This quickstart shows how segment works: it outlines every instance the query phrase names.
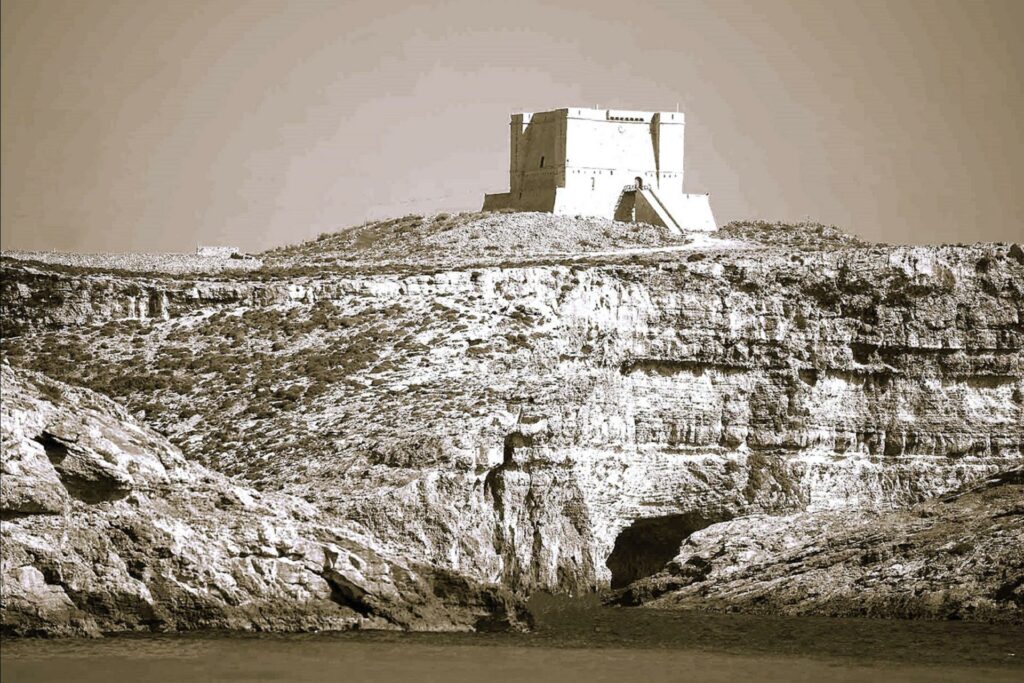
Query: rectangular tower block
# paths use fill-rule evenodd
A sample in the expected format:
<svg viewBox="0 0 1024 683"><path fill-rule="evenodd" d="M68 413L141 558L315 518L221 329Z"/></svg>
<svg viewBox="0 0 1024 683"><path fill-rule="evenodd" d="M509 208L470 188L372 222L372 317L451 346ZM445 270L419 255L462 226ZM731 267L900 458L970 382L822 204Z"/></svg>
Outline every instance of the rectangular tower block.
<svg viewBox="0 0 1024 683"><path fill-rule="evenodd" d="M685 119L682 113L567 108L545 112L512 114L510 133L509 192L485 195L483 210L512 209L522 211L539 211L567 215L593 216L626 221L640 221L664 226L676 232L687 230L716 230L708 195L688 195L683 192L684 146Z"/></svg>

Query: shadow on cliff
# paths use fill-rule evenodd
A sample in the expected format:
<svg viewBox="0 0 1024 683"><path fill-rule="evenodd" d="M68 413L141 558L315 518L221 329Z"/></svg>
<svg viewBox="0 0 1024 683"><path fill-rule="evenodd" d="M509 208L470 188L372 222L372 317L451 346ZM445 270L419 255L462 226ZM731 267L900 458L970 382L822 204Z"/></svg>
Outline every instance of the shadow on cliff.
<svg viewBox="0 0 1024 683"><path fill-rule="evenodd" d="M616 589L624 587L635 581L655 574L663 570L666 564L678 554L683 541L693 533L718 522L725 521L731 517L727 515L711 518L695 513L685 513L659 517L638 519L620 532L616 539L612 552L605 563L611 573L611 588Z"/></svg>

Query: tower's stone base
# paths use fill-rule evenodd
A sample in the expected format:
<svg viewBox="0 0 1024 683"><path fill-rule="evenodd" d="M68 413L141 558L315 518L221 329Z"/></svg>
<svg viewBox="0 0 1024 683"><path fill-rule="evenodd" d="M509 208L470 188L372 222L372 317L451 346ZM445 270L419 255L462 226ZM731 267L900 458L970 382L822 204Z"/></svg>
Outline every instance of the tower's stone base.
<svg viewBox="0 0 1024 683"><path fill-rule="evenodd" d="M601 217L627 222L640 222L667 227L674 232L693 231L715 231L717 226L711 209L708 194L688 194L678 191L660 189L627 187L623 189L615 205L595 202L593 194L560 187L545 196L531 195L525 203L509 193L485 194L482 211L494 211L508 209L519 211L543 211L561 215L572 215Z"/></svg>

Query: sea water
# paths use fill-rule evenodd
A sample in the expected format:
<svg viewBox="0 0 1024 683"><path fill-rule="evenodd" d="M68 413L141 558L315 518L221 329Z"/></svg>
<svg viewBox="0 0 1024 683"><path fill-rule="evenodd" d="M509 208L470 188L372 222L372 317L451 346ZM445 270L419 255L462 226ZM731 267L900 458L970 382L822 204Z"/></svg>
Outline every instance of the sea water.
<svg viewBox="0 0 1024 683"><path fill-rule="evenodd" d="M967 623L809 617L775 617L603 607L590 600L537 599L530 602L537 626L529 633L435 633L359 632L304 634L230 634L224 633L154 634L66 640L5 639L0 650L0 672L4 683L24 681L370 681L461 682L544 681L959 681L1024 681L1024 628L1012 626Z"/></svg>

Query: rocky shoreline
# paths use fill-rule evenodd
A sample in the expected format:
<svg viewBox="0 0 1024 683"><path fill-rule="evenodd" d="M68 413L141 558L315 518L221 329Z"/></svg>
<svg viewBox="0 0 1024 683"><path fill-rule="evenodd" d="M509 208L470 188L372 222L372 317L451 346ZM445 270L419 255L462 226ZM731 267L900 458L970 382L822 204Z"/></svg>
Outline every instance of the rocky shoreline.
<svg viewBox="0 0 1024 683"><path fill-rule="evenodd" d="M375 551L372 539L318 521L315 509L304 501L239 487L220 475L186 461L175 447L104 397L3 365L3 472L0 501L4 542L2 620L4 636L90 636L129 631L239 630L302 631L365 629L456 630L529 628L525 597L428 567L413 567ZM774 517L755 515L712 525L691 534L664 570L604 594L606 603L657 608L778 614L948 619L1024 624L1024 468L1018 467L961 490L898 512L829 511Z"/></svg>
<svg viewBox="0 0 1024 683"><path fill-rule="evenodd" d="M613 604L658 608L770 614L984 621L1024 624L1024 505L1024 468L1017 467L965 488L916 505L906 510L889 512L829 511L771 517L757 514L692 533L663 570L610 594L605 600Z"/></svg>

